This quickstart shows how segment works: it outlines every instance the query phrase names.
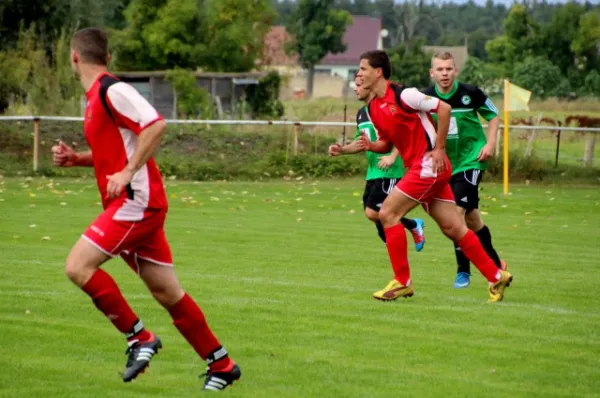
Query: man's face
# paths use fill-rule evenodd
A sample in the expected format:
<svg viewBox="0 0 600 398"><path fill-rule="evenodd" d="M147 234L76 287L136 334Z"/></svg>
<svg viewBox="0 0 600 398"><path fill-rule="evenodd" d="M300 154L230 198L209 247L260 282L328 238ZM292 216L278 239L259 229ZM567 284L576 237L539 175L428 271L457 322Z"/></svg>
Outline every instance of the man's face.
<svg viewBox="0 0 600 398"><path fill-rule="evenodd" d="M451 88L454 83L458 71L452 59L444 60L434 58L432 61L432 66L430 70L430 76L440 88L445 89Z"/></svg>
<svg viewBox="0 0 600 398"><path fill-rule="evenodd" d="M355 85L355 86L354 90L357 97L360 101L366 101L369 96L369 90L366 90L363 85L361 79L357 76L354 81Z"/></svg>
<svg viewBox="0 0 600 398"><path fill-rule="evenodd" d="M381 68L374 69L369 63L367 59L361 59L359 66L359 70L357 76L360 81L362 86L365 90L370 91L374 85L382 76L382 72Z"/></svg>

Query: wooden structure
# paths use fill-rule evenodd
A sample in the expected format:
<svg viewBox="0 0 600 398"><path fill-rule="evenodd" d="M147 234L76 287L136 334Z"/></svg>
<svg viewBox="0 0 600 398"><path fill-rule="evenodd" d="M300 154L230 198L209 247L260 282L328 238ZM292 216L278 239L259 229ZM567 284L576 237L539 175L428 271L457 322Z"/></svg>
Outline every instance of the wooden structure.
<svg viewBox="0 0 600 398"><path fill-rule="evenodd" d="M260 79L265 76L267 72L233 73L218 73L194 72L198 85L207 90L212 100L220 109L220 113L233 111L237 103L242 100L244 93L244 86L251 84L257 84ZM165 80L166 71L150 71L148 72L118 72L114 73L122 80L132 85L156 108L158 112L166 118L177 119L177 96L169 81Z"/></svg>

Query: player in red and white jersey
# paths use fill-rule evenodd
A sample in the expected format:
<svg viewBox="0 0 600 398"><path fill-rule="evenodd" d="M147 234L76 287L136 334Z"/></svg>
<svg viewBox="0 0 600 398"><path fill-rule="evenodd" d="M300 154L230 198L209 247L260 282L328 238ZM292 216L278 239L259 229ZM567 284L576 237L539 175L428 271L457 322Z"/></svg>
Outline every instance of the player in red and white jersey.
<svg viewBox="0 0 600 398"><path fill-rule="evenodd" d="M129 221L139 221L156 211L167 210L167 201L161 175L154 159L150 157L131 178L126 190L117 195L109 195L109 177L124 170L126 174L134 168L127 167L139 144L138 137L143 130L158 122L164 124L163 119L151 105L130 85L120 81L107 71L100 74L86 93L87 105L84 121L84 135L94 155L93 165L104 208L115 206L119 207L114 219Z"/></svg>
<svg viewBox="0 0 600 398"><path fill-rule="evenodd" d="M379 139L373 143L366 137L360 137L363 149L379 153L388 153L394 145L400 152L407 172L385 200L379 214L386 233L386 242L395 277L383 290L374 293L374 298L382 300L394 300L400 297L410 297L414 294L408 261L406 232L399 220L420 203L438 224L443 233L457 244L466 256L479 270L489 282L490 302L502 301L505 289L513 279L508 271L499 270L483 248L477 236L468 228L458 214L449 182L451 175L451 166L444 149L450 120L451 107L443 101L423 94L414 88L406 88L390 82L391 72L390 59L385 51L375 50L364 53L361 57L358 75L364 88L373 92L375 96L369 104L369 110L373 124L379 132ZM437 114L437 130L430 113L434 110Z"/></svg>
<svg viewBox="0 0 600 398"><path fill-rule="evenodd" d="M171 315L174 325L209 366L203 388L207 390L222 390L241 377L241 372L211 331L201 310L195 302L182 288L174 272L171 251L163 229L168 205L161 175L152 155L159 146L166 124L160 115L132 86L120 81L108 72L108 41L106 33L96 28L86 28L75 33L71 42L71 61L74 73L86 91L87 101L84 124L84 133L90 151L75 153L71 147L62 142L52 148L54 164L61 167L81 166L94 167L104 210L89 227L72 249L66 261L66 275L88 295L95 305L128 340L128 358L123 376L125 383L133 380L148 367L150 361L162 346L161 340L146 328L124 298L113 278L99 267L114 256L121 256L146 284L154 297Z"/></svg>

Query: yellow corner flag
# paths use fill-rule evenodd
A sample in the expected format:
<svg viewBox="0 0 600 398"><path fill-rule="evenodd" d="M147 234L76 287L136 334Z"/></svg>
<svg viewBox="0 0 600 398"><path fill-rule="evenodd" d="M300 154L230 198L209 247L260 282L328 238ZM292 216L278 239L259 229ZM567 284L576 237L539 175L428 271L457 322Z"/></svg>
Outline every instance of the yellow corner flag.
<svg viewBox="0 0 600 398"><path fill-rule="evenodd" d="M515 85L504 79L504 150L503 173L504 194L508 195L508 184L509 150L509 112L522 110L529 111L528 105L531 95L531 91L525 89Z"/></svg>

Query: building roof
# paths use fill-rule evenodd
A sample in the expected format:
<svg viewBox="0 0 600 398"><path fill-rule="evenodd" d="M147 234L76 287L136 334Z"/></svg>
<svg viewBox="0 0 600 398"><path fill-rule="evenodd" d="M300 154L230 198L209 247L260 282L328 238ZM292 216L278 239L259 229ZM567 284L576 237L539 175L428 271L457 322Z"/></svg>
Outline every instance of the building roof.
<svg viewBox="0 0 600 398"><path fill-rule="evenodd" d="M424 46L425 52L430 52L434 53L439 52L448 52L454 56L456 67L460 70L458 71L462 70L468 56L468 51L466 46Z"/></svg>
<svg viewBox="0 0 600 398"><path fill-rule="evenodd" d="M290 41L291 37L287 32L285 26L272 26L269 32L265 36L264 41L263 56L259 64L266 65L276 65L280 66L287 65L298 65L298 55L296 54L290 56L286 53L285 48L286 44Z"/></svg>
<svg viewBox="0 0 600 398"><path fill-rule="evenodd" d="M381 19L374 17L358 15L352 15L353 22L347 27L343 37L343 41L346 46L346 52L335 54L328 54L318 63L321 65L351 65L358 64L360 56L363 52L378 49L380 34L382 28Z"/></svg>

